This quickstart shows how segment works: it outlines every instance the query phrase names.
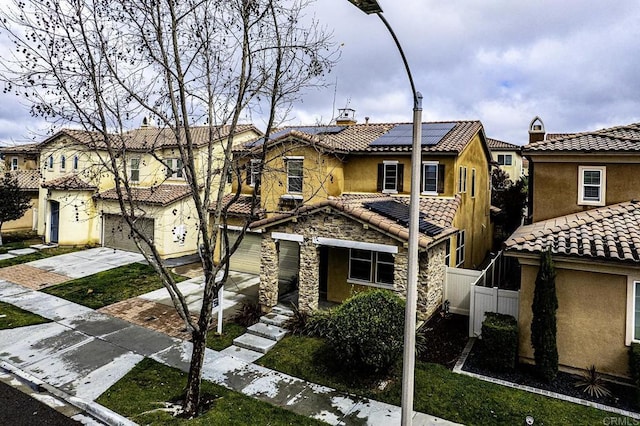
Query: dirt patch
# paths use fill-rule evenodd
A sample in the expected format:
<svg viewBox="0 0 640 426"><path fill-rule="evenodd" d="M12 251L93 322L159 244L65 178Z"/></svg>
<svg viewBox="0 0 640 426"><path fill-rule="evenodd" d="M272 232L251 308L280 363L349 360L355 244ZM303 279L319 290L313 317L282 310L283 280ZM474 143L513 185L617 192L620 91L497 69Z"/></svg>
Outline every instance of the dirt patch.
<svg viewBox="0 0 640 426"><path fill-rule="evenodd" d="M421 328L419 332L422 336L424 344L424 350L418 352L418 357L421 361L440 364L450 369L452 369L460 356L468 340L468 317L460 315L452 314L444 315L436 314L425 324Z"/></svg>

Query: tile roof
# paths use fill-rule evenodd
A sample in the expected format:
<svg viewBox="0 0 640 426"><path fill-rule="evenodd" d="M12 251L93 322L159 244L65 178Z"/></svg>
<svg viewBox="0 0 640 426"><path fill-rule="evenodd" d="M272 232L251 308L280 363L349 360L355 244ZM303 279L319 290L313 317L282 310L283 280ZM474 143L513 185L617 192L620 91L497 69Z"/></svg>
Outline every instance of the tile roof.
<svg viewBox="0 0 640 426"><path fill-rule="evenodd" d="M502 141L490 138L487 138L487 144L491 151L502 151L506 150L511 151L521 151L522 146L517 145Z"/></svg>
<svg viewBox="0 0 640 426"><path fill-rule="evenodd" d="M250 195L240 194L237 200L233 201L235 194L228 194L223 197L223 206L228 206L227 213L231 215L240 216L251 216L252 214L252 196ZM253 212L257 217L263 217L264 213L259 210L260 200L258 197L256 200L257 212ZM213 210L216 206L213 203L209 210Z"/></svg>
<svg viewBox="0 0 640 426"><path fill-rule="evenodd" d="M507 252L517 252L540 253L550 246L553 254L586 259L610 260L640 263L640 202L634 200L535 223L521 227L505 242L505 248Z"/></svg>
<svg viewBox="0 0 640 426"><path fill-rule="evenodd" d="M159 149L177 147L178 143L172 129L168 128L146 127L142 127L124 133L120 135L111 135L112 143L118 147L124 144L127 149L137 151L147 151L155 149ZM104 138L101 133L72 129L64 129L41 143L45 144L63 135L66 135L81 144L87 145L93 148L105 148ZM191 131L195 146L203 146L207 144L209 139L209 132L210 128L207 126L192 126ZM225 138L230 134L231 126L219 126L214 128L214 134L213 136L215 141ZM252 130L259 134L261 133L254 125L238 125L236 128L236 134ZM184 138L184 129L180 130L180 139Z"/></svg>
<svg viewBox="0 0 640 426"><path fill-rule="evenodd" d="M162 184L154 187L135 187L131 188L133 199L132 201L147 204L153 204L166 206L187 197L191 194L191 188L187 185ZM118 200L116 189L112 188L97 194L97 198L105 200Z"/></svg>
<svg viewBox="0 0 640 426"><path fill-rule="evenodd" d="M316 129L320 126L291 126L273 130L272 135L279 135L269 143L277 143L293 138L332 151L344 153L373 152L411 152L411 145L399 145L387 146L379 145L371 146L372 143L395 127L401 125L406 125L411 123L388 123L374 124L369 123L344 126L344 130L337 133L328 131L326 135L317 130L314 135L303 131L311 128ZM435 145L423 145L422 152L460 153L472 139L475 134L482 130L482 124L478 121L456 121L454 122L435 122L439 123L452 123L456 125ZM259 143L259 138L244 145L245 150L253 148ZM322 126L330 129L335 127Z"/></svg>
<svg viewBox="0 0 640 426"><path fill-rule="evenodd" d="M0 153L7 154L37 154L39 151L39 143L31 143L29 144L18 144L10 146L4 146L0 147Z"/></svg>
<svg viewBox="0 0 640 426"><path fill-rule="evenodd" d="M18 187L23 190L28 191L38 191L40 187L41 179L40 172L37 170L16 170L9 172L10 174L17 178Z"/></svg>
<svg viewBox="0 0 640 426"><path fill-rule="evenodd" d="M365 203L379 201L393 201L408 204L409 197L403 196L390 196L382 194L346 194L339 197L331 197L324 201L309 205L305 205L294 211L280 214L251 223L251 229L268 227L297 216L314 214L321 211L325 208L329 207L368 224L401 240L408 240L408 227L397 221L377 213L365 207ZM431 244L457 231L452 225L454 215L460 204L460 199L458 195L454 198L436 197L421 197L420 209L426 220L442 227L441 232L433 237L420 233L419 238L419 245L424 248L428 248Z"/></svg>
<svg viewBox="0 0 640 426"><path fill-rule="evenodd" d="M549 152L598 152L617 153L640 152L640 123L630 124L630 125L614 127L590 132L567 134L555 134L551 137L547 136L546 140L526 145L523 149L524 154L531 154Z"/></svg>
<svg viewBox="0 0 640 426"><path fill-rule="evenodd" d="M42 187L45 188L60 190L93 190L97 189L96 186L90 184L86 182L81 179L75 174L68 174L58 178L42 183Z"/></svg>

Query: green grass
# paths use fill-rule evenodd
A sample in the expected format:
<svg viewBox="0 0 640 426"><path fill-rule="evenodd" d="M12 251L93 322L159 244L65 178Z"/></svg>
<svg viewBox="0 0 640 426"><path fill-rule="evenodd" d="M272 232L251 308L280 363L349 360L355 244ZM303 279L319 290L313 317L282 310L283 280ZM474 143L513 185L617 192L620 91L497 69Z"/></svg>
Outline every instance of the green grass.
<svg viewBox="0 0 640 426"><path fill-rule="evenodd" d="M502 425L523 424L525 416L532 415L536 424L602 424L604 418L612 414L588 407L541 396L490 383L452 372L444 367L436 364L416 362L414 409L452 421L470 425ZM368 378L341 370L339 366L333 365L329 350L323 339L305 337L289 336L282 340L268 353L257 362L261 365L317 383L396 405L401 405L401 364L397 365L389 374L390 384L383 392L376 387L381 377ZM357 380L352 376L361 376Z"/></svg>
<svg viewBox="0 0 640 426"><path fill-rule="evenodd" d="M235 338L238 337L246 332L246 327L235 323L230 322L223 324L223 333L220 335L213 330L208 332L207 339L207 347L216 351L220 351L232 345Z"/></svg>
<svg viewBox="0 0 640 426"><path fill-rule="evenodd" d="M82 278L70 281L47 288L42 291L91 308L96 309L164 287L157 273L151 266L138 263L133 263L123 266ZM182 281L186 278L174 274L175 281Z"/></svg>
<svg viewBox="0 0 640 426"><path fill-rule="evenodd" d="M54 256L69 253L86 249L86 247L55 247L41 250L34 253L26 255L18 256L0 261L0 268L21 264Z"/></svg>
<svg viewBox="0 0 640 426"><path fill-rule="evenodd" d="M285 410L262 401L248 397L207 381L202 381L202 394L214 398L211 407L199 417L189 421L174 417L169 413L154 410L162 407L165 401L180 401L186 382L186 374L158 363L149 359L145 359L107 391L97 399L98 403L129 418L138 424L167 425L248 425L319 425L323 423Z"/></svg>
<svg viewBox="0 0 640 426"><path fill-rule="evenodd" d="M8 329L45 323L49 322L51 321L33 313L24 310L8 303L0 302L0 329Z"/></svg>

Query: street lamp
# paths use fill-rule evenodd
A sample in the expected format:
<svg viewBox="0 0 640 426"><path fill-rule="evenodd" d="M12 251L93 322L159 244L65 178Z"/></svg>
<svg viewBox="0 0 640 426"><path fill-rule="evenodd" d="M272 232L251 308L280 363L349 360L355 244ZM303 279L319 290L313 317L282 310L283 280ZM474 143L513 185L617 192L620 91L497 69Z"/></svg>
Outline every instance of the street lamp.
<svg viewBox="0 0 640 426"><path fill-rule="evenodd" d="M390 33L401 55L411 86L413 97L413 135L412 139L410 209L408 257L404 341L401 413L401 421L403 426L412 425L414 390L416 313L417 298L419 212L420 190L419 192L421 155L422 121L422 95L416 91L409 65L399 41L390 25L382 14L382 10L376 0L348 0L366 14L376 14L384 24Z"/></svg>

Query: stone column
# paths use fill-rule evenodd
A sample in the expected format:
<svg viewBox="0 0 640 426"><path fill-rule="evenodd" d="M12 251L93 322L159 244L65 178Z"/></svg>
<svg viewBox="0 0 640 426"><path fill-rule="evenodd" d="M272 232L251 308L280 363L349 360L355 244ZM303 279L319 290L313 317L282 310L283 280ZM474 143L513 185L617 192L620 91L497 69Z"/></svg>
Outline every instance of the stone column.
<svg viewBox="0 0 640 426"><path fill-rule="evenodd" d="M319 266L320 262L319 249L308 239L300 245L300 257L299 280L299 292L298 307L301 312L311 312L318 309L319 293Z"/></svg>
<svg viewBox="0 0 640 426"><path fill-rule="evenodd" d="M262 238L261 245L261 257L260 276L259 303L263 312L268 312L277 304L278 298L278 282L279 270L278 253L276 243L270 236L265 234Z"/></svg>

